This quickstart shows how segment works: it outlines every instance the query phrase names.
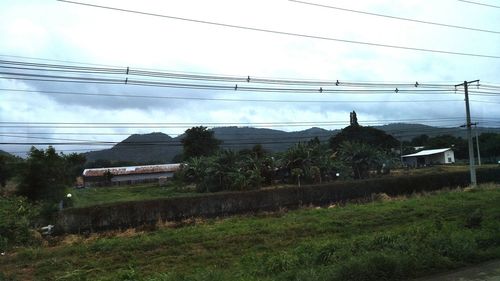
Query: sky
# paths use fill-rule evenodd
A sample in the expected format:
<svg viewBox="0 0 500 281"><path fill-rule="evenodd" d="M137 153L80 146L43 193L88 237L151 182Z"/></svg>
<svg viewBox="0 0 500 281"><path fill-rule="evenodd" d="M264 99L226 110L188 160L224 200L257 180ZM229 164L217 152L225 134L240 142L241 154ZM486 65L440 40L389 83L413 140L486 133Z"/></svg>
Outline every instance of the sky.
<svg viewBox="0 0 500 281"><path fill-rule="evenodd" d="M225 1L221 0L207 1L185 0L167 1L81 0L87 3L182 18L320 37L414 48L484 55L493 57L466 56L383 47L241 29L91 7L57 1L1 0L0 5L0 60L20 62L139 69L166 72L307 80L389 83L436 83L453 85L480 78L480 84L500 85L500 9L451 0L431 1L345 1L321 0L308 2L334 7L493 31L497 33L466 30L373 16L286 0ZM216 126L232 125L266 127L289 131L302 130L314 126L337 130L349 124L349 112L356 110L360 124L370 125L403 122L455 127L465 123L464 93L459 86L458 92L414 94L389 92L382 94L262 92L225 91L108 84L48 82L14 79L8 73L13 71L0 62L0 143L0 149L22 155L31 146L18 143L71 141L75 139L97 141L119 141L134 133L162 132L174 136L195 125ZM500 95L471 95L471 114L479 126L500 127ZM101 128L95 123L149 123L148 127L141 125L118 128ZM106 147L78 145L69 146L57 145L57 149L63 151L93 150ZM90 128L61 128L63 122L87 124ZM91 95L69 95L49 93L54 91L86 93ZM53 122L53 128L37 128L37 122ZM483 89L473 82L469 89L479 91ZM133 95L142 97L114 97L108 95ZM302 126L291 126L301 122L308 122ZM492 0L481 3L496 4Z"/></svg>

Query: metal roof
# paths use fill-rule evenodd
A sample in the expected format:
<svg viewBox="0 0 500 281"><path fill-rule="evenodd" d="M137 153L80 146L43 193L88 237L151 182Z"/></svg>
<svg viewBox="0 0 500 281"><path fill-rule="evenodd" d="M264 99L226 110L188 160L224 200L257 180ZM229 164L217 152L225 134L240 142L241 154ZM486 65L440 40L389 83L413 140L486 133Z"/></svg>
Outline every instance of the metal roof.
<svg viewBox="0 0 500 281"><path fill-rule="evenodd" d="M425 156L437 154L445 152L449 150L451 150L451 148L443 148L441 149L422 150L422 151L412 154L404 155L401 157L410 157Z"/></svg>
<svg viewBox="0 0 500 281"><path fill-rule="evenodd" d="M177 172L180 168L181 164L161 164L157 165L149 165L137 166L117 167L99 168L85 169L83 172L83 176L103 176L108 170L113 176L119 175L142 174L162 173L167 172Z"/></svg>

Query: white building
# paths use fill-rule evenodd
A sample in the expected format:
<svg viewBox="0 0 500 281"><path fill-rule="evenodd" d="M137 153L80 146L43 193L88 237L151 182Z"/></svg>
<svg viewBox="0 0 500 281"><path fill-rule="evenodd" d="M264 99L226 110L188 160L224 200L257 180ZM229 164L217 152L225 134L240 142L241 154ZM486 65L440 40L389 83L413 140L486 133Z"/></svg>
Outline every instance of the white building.
<svg viewBox="0 0 500 281"><path fill-rule="evenodd" d="M440 149L423 150L419 152L413 154L403 155L402 157L403 163L409 166L415 167L436 164L450 164L455 163L454 151L450 148L443 148Z"/></svg>
<svg viewBox="0 0 500 281"><path fill-rule="evenodd" d="M94 186L132 184L146 182L161 182L168 178L173 177L174 173L180 169L181 164L161 164L159 165L149 165L139 166L117 167L101 168L85 169L83 172L83 180L85 188Z"/></svg>

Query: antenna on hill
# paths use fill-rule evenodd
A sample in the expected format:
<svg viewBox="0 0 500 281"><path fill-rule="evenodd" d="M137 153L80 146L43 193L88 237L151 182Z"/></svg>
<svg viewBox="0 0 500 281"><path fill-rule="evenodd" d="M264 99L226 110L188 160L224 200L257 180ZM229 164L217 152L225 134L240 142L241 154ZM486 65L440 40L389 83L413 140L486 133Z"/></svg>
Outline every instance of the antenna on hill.
<svg viewBox="0 0 500 281"><path fill-rule="evenodd" d="M359 126L357 119L357 116L355 111L353 110L354 111L350 112L350 125L353 126Z"/></svg>

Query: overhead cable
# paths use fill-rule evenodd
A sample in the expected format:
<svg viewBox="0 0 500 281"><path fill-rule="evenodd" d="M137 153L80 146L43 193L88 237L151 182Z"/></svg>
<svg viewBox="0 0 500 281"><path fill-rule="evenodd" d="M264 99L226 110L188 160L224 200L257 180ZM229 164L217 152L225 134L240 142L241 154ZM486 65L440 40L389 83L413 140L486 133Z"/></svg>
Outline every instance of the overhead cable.
<svg viewBox="0 0 500 281"><path fill-rule="evenodd" d="M321 40L331 41L377 47L407 50L423 52L437 53L453 55L488 58L496 59L500 59L500 56L476 53L471 53L461 52L442 50L421 48L388 44L360 41L329 37L282 31L261 28L236 25L210 21L187 18L153 13L106 6L66 0L58 0L59 2L63 2L73 4L91 7L111 10L123 12L171 19L176 20L192 22L210 25L243 30L247 30L282 35Z"/></svg>
<svg viewBox="0 0 500 281"><path fill-rule="evenodd" d="M314 6L318 7L325 8L333 9L342 11L356 13L360 14L380 17L392 19L419 23L449 28L481 32L497 34L500 34L500 31L490 30L470 27L447 24L434 22L415 19L396 16L382 14L376 13L357 10L339 7L310 2L295 0L288 0L291 2Z"/></svg>

